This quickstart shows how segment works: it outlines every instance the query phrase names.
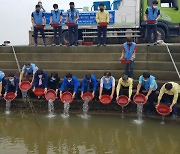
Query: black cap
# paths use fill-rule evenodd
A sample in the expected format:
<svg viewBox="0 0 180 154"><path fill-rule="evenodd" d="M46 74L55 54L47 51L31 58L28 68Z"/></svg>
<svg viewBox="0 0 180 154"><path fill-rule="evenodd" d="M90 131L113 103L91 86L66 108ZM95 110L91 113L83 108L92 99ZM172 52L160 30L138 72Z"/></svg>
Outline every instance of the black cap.
<svg viewBox="0 0 180 154"><path fill-rule="evenodd" d="M143 74L143 78L145 78L146 79L150 77L150 73L148 72L144 72Z"/></svg>
<svg viewBox="0 0 180 154"><path fill-rule="evenodd" d="M90 80L91 78L91 74L86 74L85 76L86 80Z"/></svg>
<svg viewBox="0 0 180 154"><path fill-rule="evenodd" d="M155 0L151 3L154 4L158 5L158 1L156 0Z"/></svg>
<svg viewBox="0 0 180 154"><path fill-rule="evenodd" d="M167 90L171 90L172 88L172 84L171 83L167 83L165 86L166 91Z"/></svg>
<svg viewBox="0 0 180 154"><path fill-rule="evenodd" d="M36 8L40 8L40 5L38 4L34 7Z"/></svg>
<svg viewBox="0 0 180 154"><path fill-rule="evenodd" d="M69 5L74 5L74 2L70 2Z"/></svg>
<svg viewBox="0 0 180 154"><path fill-rule="evenodd" d="M53 8L56 9L54 8L58 8L58 4L53 4Z"/></svg>
<svg viewBox="0 0 180 154"><path fill-rule="evenodd" d="M9 77L13 77L16 76L12 73L11 73L7 76Z"/></svg>
<svg viewBox="0 0 180 154"><path fill-rule="evenodd" d="M106 76L110 77L111 75L111 73L110 72L106 72L105 71L104 76Z"/></svg>
<svg viewBox="0 0 180 154"><path fill-rule="evenodd" d="M37 75L43 75L43 70L39 69L37 72Z"/></svg>
<svg viewBox="0 0 180 154"><path fill-rule="evenodd" d="M128 80L128 76L126 75L125 74L122 78L123 82L124 81Z"/></svg>
<svg viewBox="0 0 180 154"><path fill-rule="evenodd" d="M71 73L67 73L66 76L66 78L72 78L72 74Z"/></svg>

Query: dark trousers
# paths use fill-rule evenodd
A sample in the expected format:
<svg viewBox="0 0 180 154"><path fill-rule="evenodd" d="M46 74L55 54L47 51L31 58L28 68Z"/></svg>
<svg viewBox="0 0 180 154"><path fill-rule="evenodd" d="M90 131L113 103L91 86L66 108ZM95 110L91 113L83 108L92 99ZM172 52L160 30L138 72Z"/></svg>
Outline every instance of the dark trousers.
<svg viewBox="0 0 180 154"><path fill-rule="evenodd" d="M53 41L55 42L53 43L57 45L62 44L62 26L58 26L60 27L54 27L53 31L54 29L54 40Z"/></svg>
<svg viewBox="0 0 180 154"><path fill-rule="evenodd" d="M156 99L156 91L157 90L153 91L152 92L149 96L147 101L145 105L145 112L151 112L151 113L155 111L155 109L154 102L158 101ZM147 91L143 93L142 91L145 90L143 86L140 90L140 93L142 93L146 95L148 92L149 91Z"/></svg>
<svg viewBox="0 0 180 154"><path fill-rule="evenodd" d="M106 44L107 34L107 27L104 27L98 26L98 30L97 28L98 32L98 41L97 39L98 43L99 44ZM104 35L103 36L103 37L100 36Z"/></svg>
<svg viewBox="0 0 180 154"><path fill-rule="evenodd" d="M87 92L91 92L92 94L93 90L93 85L89 84L88 86L84 88L84 93ZM97 98L98 94L98 88L96 88L95 94L95 98Z"/></svg>
<svg viewBox="0 0 180 154"><path fill-rule="evenodd" d="M128 97L129 99L129 87L125 87L121 85L121 86L120 90L119 95L124 95Z"/></svg>
<svg viewBox="0 0 180 154"><path fill-rule="evenodd" d="M70 26L68 27L69 39L69 45L73 45L73 44L77 45L78 43L78 25L73 25L75 26ZM72 36L74 35L74 37ZM74 40L72 39L74 38ZM73 33L74 33L74 34L73 34Z"/></svg>
<svg viewBox="0 0 180 154"><path fill-rule="evenodd" d="M131 78L133 78L134 65L134 61L133 62L132 60L130 64L126 64L125 67L125 75L126 75Z"/></svg>
<svg viewBox="0 0 180 154"><path fill-rule="evenodd" d="M73 94L74 92L74 87L70 86L72 87L65 86L63 93L65 92L69 92ZM79 91L77 90L75 97L75 99L80 98L79 95Z"/></svg>
<svg viewBox="0 0 180 154"><path fill-rule="evenodd" d="M152 31L154 36L153 41L156 42L157 42L157 24L153 24L155 25L147 25L147 42L150 43L151 43L151 39Z"/></svg>
<svg viewBox="0 0 180 154"><path fill-rule="evenodd" d="M103 88L102 95L111 95L112 92L112 88L110 89Z"/></svg>
<svg viewBox="0 0 180 154"><path fill-rule="evenodd" d="M44 29L41 29L34 27L34 31L33 34L34 38L34 42L37 46L38 42L37 41L38 35L38 31L40 31L40 33L41 33L44 44L45 45L46 45L46 41L45 36Z"/></svg>
<svg viewBox="0 0 180 154"><path fill-rule="evenodd" d="M162 98L160 102L163 104L170 106L173 100L174 96L175 95L171 95L165 94L162 96ZM172 114L177 115L177 104L175 104L172 109Z"/></svg>

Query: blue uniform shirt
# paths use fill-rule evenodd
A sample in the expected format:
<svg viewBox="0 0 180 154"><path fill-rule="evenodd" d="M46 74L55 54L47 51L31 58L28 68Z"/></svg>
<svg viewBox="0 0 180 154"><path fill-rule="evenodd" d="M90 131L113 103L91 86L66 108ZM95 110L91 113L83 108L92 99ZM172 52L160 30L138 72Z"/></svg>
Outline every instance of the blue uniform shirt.
<svg viewBox="0 0 180 154"><path fill-rule="evenodd" d="M72 76L72 79L69 83L68 80L65 76L61 86L60 91L64 91L66 87L70 88L74 88L74 92L77 92L78 88L80 85L80 83L78 79L76 78L78 77Z"/></svg>
<svg viewBox="0 0 180 154"><path fill-rule="evenodd" d="M67 9L68 23L74 23L76 19L79 15L79 11L78 10L74 8L73 10L69 9L68 11Z"/></svg>
<svg viewBox="0 0 180 154"><path fill-rule="evenodd" d="M23 73L34 74L35 74L38 69L38 68L35 64L31 63L30 66L30 68L28 70L25 65L23 66L22 71Z"/></svg>
<svg viewBox="0 0 180 154"><path fill-rule="evenodd" d="M6 81L5 91L6 93L11 92L17 92L19 85L19 80L15 75L14 80L12 83L8 78ZM12 88L16 90L15 91L11 91L13 90L9 88L13 86L14 87L16 88Z"/></svg>
<svg viewBox="0 0 180 154"><path fill-rule="evenodd" d="M149 79L146 81L144 81L144 79L142 75L139 77L139 83L141 83L147 91L152 88L154 92L157 88L158 87L154 76L150 75Z"/></svg>
<svg viewBox="0 0 180 154"><path fill-rule="evenodd" d="M96 77L94 76L96 75L91 74L91 80L89 83L86 78L84 76L82 83L81 91L84 92L84 89L87 88L88 84L90 84L90 87L92 84L93 88L93 92L95 92L97 88L98 82Z"/></svg>
<svg viewBox="0 0 180 154"><path fill-rule="evenodd" d="M42 89L47 88L48 77L46 72L44 70L43 72L42 79L42 83L40 86L39 83L40 79L37 73L37 71L35 74L33 83L33 87L38 88L44 88Z"/></svg>
<svg viewBox="0 0 180 154"><path fill-rule="evenodd" d="M0 72L0 84L5 76L5 73L1 71Z"/></svg>

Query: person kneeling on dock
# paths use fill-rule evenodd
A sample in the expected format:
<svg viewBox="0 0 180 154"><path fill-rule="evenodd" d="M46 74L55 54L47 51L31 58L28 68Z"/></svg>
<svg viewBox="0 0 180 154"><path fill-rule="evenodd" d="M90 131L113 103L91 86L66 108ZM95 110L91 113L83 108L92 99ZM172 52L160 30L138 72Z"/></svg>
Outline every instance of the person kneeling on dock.
<svg viewBox="0 0 180 154"><path fill-rule="evenodd" d="M33 90L34 92L35 88L40 88L45 89L45 94L47 91L47 85L48 77L46 72L42 70L38 70L35 74L34 77L33 86Z"/></svg>
<svg viewBox="0 0 180 154"><path fill-rule="evenodd" d="M0 72L0 98L4 92L5 78L5 73L1 71Z"/></svg>
<svg viewBox="0 0 180 154"><path fill-rule="evenodd" d="M127 43L126 41L123 45L122 54L120 60L123 59L132 61L130 63L125 65L125 74L129 76L127 77L133 78L134 65L134 61L136 52L136 43L132 41L132 38L127 38Z"/></svg>
<svg viewBox="0 0 180 154"><path fill-rule="evenodd" d="M107 94L105 95L110 95L110 96L112 100L114 95L115 89L115 79L113 76L112 77L110 72L105 72L103 77L101 78L100 85L99 95L99 99L101 99L102 95Z"/></svg>
<svg viewBox="0 0 180 154"><path fill-rule="evenodd" d="M58 75L58 73L54 72L52 73L51 74L48 78L48 82L47 87L48 89L52 89L56 91L56 96L58 93L58 92L60 85L60 79Z"/></svg>
<svg viewBox="0 0 180 154"><path fill-rule="evenodd" d="M116 89L117 97L118 100L119 94L122 95L126 95L128 96L129 100L130 103L132 94L133 83L133 79L127 77L129 76L125 75L119 79L118 84ZM127 90L128 90L128 94L127 94Z"/></svg>
<svg viewBox="0 0 180 154"><path fill-rule="evenodd" d="M160 92L158 97L158 101L157 106L161 104L159 103L167 104L165 105L170 105L170 108L172 112L172 117L175 118L177 117L177 106L176 106L178 98L178 94L180 93L180 85L177 83L173 82L169 82L167 83L166 83L161 87Z"/></svg>
<svg viewBox="0 0 180 154"><path fill-rule="evenodd" d="M23 66L22 71L20 74L19 80L19 84L21 84L22 80L30 81L31 83L32 84L33 84L34 76L36 72L38 69L38 68L35 64L31 63L27 63Z"/></svg>
<svg viewBox="0 0 180 154"><path fill-rule="evenodd" d="M60 91L60 99L64 91L65 92L71 92L73 96L73 98L77 98L78 87L80 86L80 83L76 76L75 76L70 73L68 73L64 79L61 86Z"/></svg>
<svg viewBox="0 0 180 154"><path fill-rule="evenodd" d="M33 25L34 29L34 33L33 34L35 46L39 45L38 44L37 40L38 36L38 31L40 31L40 33L41 33L44 44L46 47L46 40L44 30L44 28L39 28L36 26L41 26L45 25L46 21L46 19L44 15L43 11L39 10L41 9L40 6L41 5L36 5L35 9L36 7L36 9L33 13L32 11L31 17L31 21Z"/></svg>
<svg viewBox="0 0 180 154"><path fill-rule="evenodd" d="M14 92L17 97L18 91L18 86L19 88L18 84L19 86L19 81L18 77L17 77L13 74L9 74L7 80L6 78L5 92L4 96L8 95L7 94L7 93L12 92Z"/></svg>
<svg viewBox="0 0 180 154"><path fill-rule="evenodd" d="M81 98L83 96L84 92L92 92L93 99L95 95L97 90L98 82L96 76L92 74L87 74L87 76L86 74L84 78L83 78L81 90Z"/></svg>
<svg viewBox="0 0 180 154"><path fill-rule="evenodd" d="M158 85L157 85L155 77L149 74L151 73L148 72L144 72L139 78L139 82L137 86L136 96L137 95L140 93L138 92L143 93L143 90L145 90L146 98L147 102L146 106L146 110L145 112L147 115L152 114L153 114L155 107L154 108L154 103L156 100L156 91L158 87Z"/></svg>

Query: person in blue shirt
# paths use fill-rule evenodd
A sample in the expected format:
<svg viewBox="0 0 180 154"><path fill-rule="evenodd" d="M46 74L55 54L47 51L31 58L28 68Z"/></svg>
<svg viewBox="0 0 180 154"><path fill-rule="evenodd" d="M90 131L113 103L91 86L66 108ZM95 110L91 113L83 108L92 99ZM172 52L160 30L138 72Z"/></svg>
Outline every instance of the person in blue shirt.
<svg viewBox="0 0 180 154"><path fill-rule="evenodd" d="M2 96L4 89L4 83L5 79L4 81L5 75L5 73L1 71L0 72L0 98Z"/></svg>
<svg viewBox="0 0 180 154"><path fill-rule="evenodd" d="M105 72L103 77L101 78L100 85L99 95L99 99L101 99L102 95L107 94L105 95L110 95L110 96L112 100L114 95L115 89L115 79L111 74L110 72Z"/></svg>
<svg viewBox="0 0 180 154"><path fill-rule="evenodd" d="M38 67L33 63L27 63L25 64L24 65L20 74L19 80L19 84L21 84L22 80L30 81L32 85L34 78L34 76L36 72L38 69Z"/></svg>
<svg viewBox="0 0 180 154"><path fill-rule="evenodd" d="M37 39L38 35L38 31L40 31L40 33L41 33L44 44L46 47L46 40L44 30L43 28L36 28L36 25L45 25L46 23L46 19L44 15L43 11L39 10L41 9L40 6L41 5L36 5L35 8L36 9L33 13L32 11L31 17L31 21L33 25L34 29L33 35L34 39L35 46L39 45L38 44Z"/></svg>
<svg viewBox="0 0 180 154"><path fill-rule="evenodd" d="M152 6L149 6L146 11L145 14L144 19L146 23L147 20L147 38L148 46L150 45L152 36L152 30L153 32L153 36L154 36L153 40L154 45L157 45L157 23L160 17L160 10L157 5L158 5L158 1L156 0L155 0L152 2ZM148 23L148 21L154 21L152 20L156 21L152 23Z"/></svg>
<svg viewBox="0 0 180 154"><path fill-rule="evenodd" d="M133 78L134 64L134 62L136 54L136 43L132 41L132 38L127 38L127 42L124 43L122 49L122 54L120 60L122 59L131 60L130 64L126 64L125 67L125 75L126 75L131 78Z"/></svg>
<svg viewBox="0 0 180 154"><path fill-rule="evenodd" d="M80 83L78 79L76 79L78 78L74 76L70 73L68 73L64 79L61 85L60 92L60 99L64 91L65 92L71 92L73 96L74 99L76 95L77 96L78 89L80 85Z"/></svg>
<svg viewBox="0 0 180 154"><path fill-rule="evenodd" d="M48 77L46 72L42 70L38 70L35 74L34 77L33 86L33 90L34 92L35 88L40 88L45 89L45 94L47 91L47 87Z"/></svg>
<svg viewBox="0 0 180 154"><path fill-rule="evenodd" d="M152 114L153 110L154 112L155 106L154 108L154 103L156 100L156 91L158 87L158 85L157 85L155 77L149 74L151 73L148 72L144 72L143 75L142 74L139 78L139 82L137 86L136 96L137 95L140 93L142 93L143 90L145 90L145 93L144 93L146 96L147 103L145 104L147 104L147 108L146 111L151 114Z"/></svg>
<svg viewBox="0 0 180 154"><path fill-rule="evenodd" d="M14 74L9 74L6 80L5 91L4 97L5 95L6 97L6 94L10 92L14 92L17 97L18 92L19 82L18 76L17 78Z"/></svg>
<svg viewBox="0 0 180 154"><path fill-rule="evenodd" d="M78 26L77 22L79 18L79 11L76 9L75 8L74 2L70 2L69 5L70 5L70 9L68 10L67 11L66 19L66 23L72 23L76 24L74 26L70 26L68 27L69 39L69 46L76 45L74 46L78 46ZM74 34L74 41L73 38L73 32Z"/></svg>
<svg viewBox="0 0 180 154"><path fill-rule="evenodd" d="M58 25L60 26L56 27L53 28L54 32L54 37L53 44L51 45L55 46L58 45L62 46L62 18L63 20L62 13L63 12L58 9L58 4L54 4L53 6L54 10L51 11L50 24L60 24Z"/></svg>
<svg viewBox="0 0 180 154"><path fill-rule="evenodd" d="M83 79L81 89L81 98L83 96L84 92L92 92L93 97L93 99L97 90L98 82L96 76L92 74L87 74Z"/></svg>

